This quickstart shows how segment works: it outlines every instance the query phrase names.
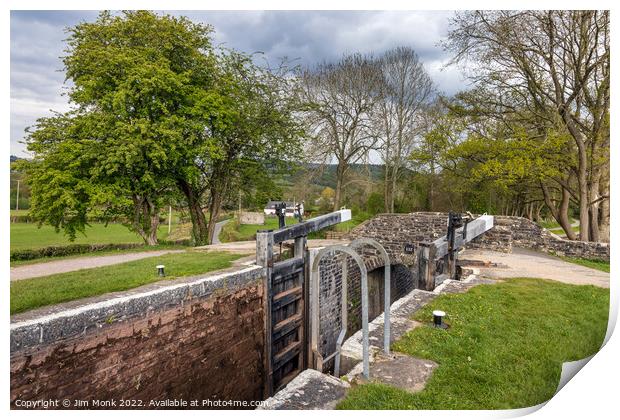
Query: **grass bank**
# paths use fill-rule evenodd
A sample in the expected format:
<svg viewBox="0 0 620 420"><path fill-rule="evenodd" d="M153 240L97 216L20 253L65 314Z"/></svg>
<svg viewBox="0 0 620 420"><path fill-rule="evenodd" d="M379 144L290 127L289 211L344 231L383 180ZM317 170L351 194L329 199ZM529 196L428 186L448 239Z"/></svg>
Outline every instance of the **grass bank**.
<svg viewBox="0 0 620 420"><path fill-rule="evenodd" d="M13 314L40 307L103 294L110 292L123 291L147 284L162 280L157 274L156 265L165 264L166 280L209 272L230 267L233 261L244 256L220 252L209 252L189 251L184 253L171 254L108 266L82 270L36 278L13 281L10 287L10 310Z"/></svg>
<svg viewBox="0 0 620 420"><path fill-rule="evenodd" d="M560 257L564 260L568 262L580 265L609 273L610 271L610 262L606 261L590 259L570 257Z"/></svg>
<svg viewBox="0 0 620 420"><path fill-rule="evenodd" d="M240 224L237 218L234 218L224 225L220 234L219 238L221 242L230 242L254 240L256 237L256 232L259 230L273 230L278 229L279 226L277 217L265 217L265 224L261 225L257 224ZM298 223L298 219L291 217L286 217L285 222L287 226Z"/></svg>
<svg viewBox="0 0 620 420"><path fill-rule="evenodd" d="M532 406L550 399L557 387L563 362L581 359L595 353L600 348L606 331L609 305L609 290L590 286L575 286L539 279L513 279L503 283L477 286L466 293L440 296L414 315L415 320L429 323L433 309L445 310L447 314L446 321L451 327L447 330L435 329L427 324L411 331L394 345L394 350L417 357L434 360L439 364L424 390L414 394L390 386L374 383L353 387L347 398L337 406L341 409L506 409Z"/></svg>

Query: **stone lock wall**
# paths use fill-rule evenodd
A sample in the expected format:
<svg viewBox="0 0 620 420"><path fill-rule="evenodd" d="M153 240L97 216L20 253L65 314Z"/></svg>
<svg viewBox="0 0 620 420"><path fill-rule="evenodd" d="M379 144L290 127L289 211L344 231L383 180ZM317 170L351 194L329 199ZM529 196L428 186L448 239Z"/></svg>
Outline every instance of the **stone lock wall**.
<svg viewBox="0 0 620 420"><path fill-rule="evenodd" d="M11 331L11 404L14 408L16 400L68 399L93 400L140 400L147 404L152 400L181 399L190 400L203 399L263 400L263 351L264 331L262 270L255 266L236 272L197 280L93 304L83 307L12 323Z"/></svg>
<svg viewBox="0 0 620 420"><path fill-rule="evenodd" d="M609 260L610 256L610 244L604 243L573 241L563 239L525 218L509 216L494 216L494 227L467 245L468 248L478 248L511 253L513 247L522 247L564 256ZM418 212L409 214L380 214L353 229L349 234L350 238L368 237L376 239L386 248L391 255L402 255L405 244L409 243L414 244L432 241L446 234L447 228L447 213Z"/></svg>

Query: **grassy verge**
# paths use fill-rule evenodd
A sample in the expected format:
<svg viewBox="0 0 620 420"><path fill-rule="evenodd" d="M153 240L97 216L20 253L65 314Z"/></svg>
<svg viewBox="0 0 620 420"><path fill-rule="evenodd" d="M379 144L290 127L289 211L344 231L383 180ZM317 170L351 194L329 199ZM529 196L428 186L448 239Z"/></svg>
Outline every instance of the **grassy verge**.
<svg viewBox="0 0 620 420"><path fill-rule="evenodd" d="M560 257L564 260L568 262L580 265L602 271L609 273L610 271L610 262L599 260L587 259L583 258L567 257Z"/></svg>
<svg viewBox="0 0 620 420"><path fill-rule="evenodd" d="M120 264L65 273L11 282L10 291L10 310L13 314L40 307L103 294L110 292L123 291L150 283L162 280L157 274L156 265L165 264L166 279L199 274L230 267L233 261L244 256L220 252L202 252L194 251L184 253L164 255Z"/></svg>
<svg viewBox="0 0 620 420"><path fill-rule="evenodd" d="M415 314L415 319L429 323L433 309L445 309L450 327L447 331L424 326L412 330L394 345L394 350L418 357L435 360L439 364L424 390L414 394L389 386L373 383L354 387L346 399L339 404L339 409L506 409L533 406L551 398L558 384L563 362L581 359L598 351L606 332L609 302L609 290L590 286L576 286L538 279L513 279L500 284L477 286L466 293L441 296Z"/></svg>
<svg viewBox="0 0 620 420"><path fill-rule="evenodd" d="M181 245L175 245L161 244L156 246L150 246L144 245L143 247L139 247L127 249L109 250L104 250L91 252L80 254L75 254L63 256L45 257L30 260L12 261L10 262L10 266L14 267L62 260L89 257L93 257L142 252L157 251L171 249L183 249L188 248Z"/></svg>

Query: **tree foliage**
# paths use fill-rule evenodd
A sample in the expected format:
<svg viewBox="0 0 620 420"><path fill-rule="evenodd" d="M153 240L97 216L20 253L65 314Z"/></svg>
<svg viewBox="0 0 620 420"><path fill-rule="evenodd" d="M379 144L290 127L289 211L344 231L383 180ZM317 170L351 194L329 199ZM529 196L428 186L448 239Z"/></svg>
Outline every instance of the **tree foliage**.
<svg viewBox="0 0 620 420"><path fill-rule="evenodd" d="M239 186L245 169L293 155L296 149L292 140L301 132L291 117L293 110L292 92L284 71L256 66L252 57L235 51L213 48L211 26L194 23L183 17L175 17L144 11L130 11L117 14L102 12L96 21L81 23L70 29L64 62L67 79L72 83L68 94L73 107L72 112L38 120L27 140L28 148L35 156L28 168L33 188L33 215L39 220L63 229L71 236L83 229L93 211L114 217L120 216L151 245L156 242L159 209L181 193L190 209L195 243L202 244L209 242L223 198L233 186ZM205 203L211 213L208 224L203 211Z"/></svg>

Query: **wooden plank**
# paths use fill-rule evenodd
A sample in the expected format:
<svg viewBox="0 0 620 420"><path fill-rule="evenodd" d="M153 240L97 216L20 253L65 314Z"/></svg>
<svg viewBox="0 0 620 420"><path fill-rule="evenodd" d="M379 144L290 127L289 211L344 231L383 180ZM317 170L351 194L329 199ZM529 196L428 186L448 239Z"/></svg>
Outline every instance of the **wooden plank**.
<svg viewBox="0 0 620 420"><path fill-rule="evenodd" d="M433 290L435 286L434 280L435 272L435 255L436 249L433 243L421 243L417 255L418 277L418 281L417 288L424 290Z"/></svg>
<svg viewBox="0 0 620 420"><path fill-rule="evenodd" d="M276 370L280 368L284 364L292 359L300 353L301 349L301 341L294 341L288 345L275 355L273 361L273 369Z"/></svg>
<svg viewBox="0 0 620 420"><path fill-rule="evenodd" d="M276 324L273 328L272 340L274 341L279 339L283 336L289 333L295 329L300 327L303 322L303 313L299 313L291 317L290 317Z"/></svg>
<svg viewBox="0 0 620 420"><path fill-rule="evenodd" d="M298 339L302 342L302 346L298 361L298 367L300 371L305 369L307 365L306 354L307 353L308 341L306 338L306 324L308 311L307 310L308 280L306 262L308 261L306 247L307 249L307 240L306 236L295 238L294 249L294 256L297 258L301 258L304 262L303 269L298 275L298 282L302 287L302 295L297 309L301 311L302 320L298 328Z"/></svg>
<svg viewBox="0 0 620 420"><path fill-rule="evenodd" d="M279 243L288 240L294 239L303 236L307 236L308 233L317 231L322 229L344 221L351 220L351 210L341 210L313 218L303 222L274 231L274 243Z"/></svg>
<svg viewBox="0 0 620 420"><path fill-rule="evenodd" d="M280 262L274 263L272 272L274 276L274 281L281 278L281 277L290 275L298 272L304 269L304 264L305 262L303 257L295 257Z"/></svg>
<svg viewBox="0 0 620 420"><path fill-rule="evenodd" d="M292 371L282 378L277 385L276 392L280 391L302 371L299 368Z"/></svg>
<svg viewBox="0 0 620 420"><path fill-rule="evenodd" d="M278 294L273 296L272 311L275 311L279 309L284 306L294 302L294 301L299 300L302 296L303 290L302 286L297 286L297 287L290 289L284 291Z"/></svg>

